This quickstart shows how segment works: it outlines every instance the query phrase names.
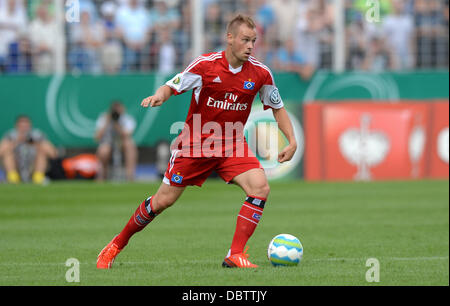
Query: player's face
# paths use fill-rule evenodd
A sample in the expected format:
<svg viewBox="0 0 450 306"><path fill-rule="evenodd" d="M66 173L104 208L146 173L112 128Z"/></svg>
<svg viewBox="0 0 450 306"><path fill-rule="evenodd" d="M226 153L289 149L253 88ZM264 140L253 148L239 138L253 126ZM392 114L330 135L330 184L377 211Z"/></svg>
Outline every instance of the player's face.
<svg viewBox="0 0 450 306"><path fill-rule="evenodd" d="M235 35L229 33L228 41L233 55L238 61L243 62L247 61L251 54L255 44L256 40L256 31L245 24L241 24L237 30Z"/></svg>

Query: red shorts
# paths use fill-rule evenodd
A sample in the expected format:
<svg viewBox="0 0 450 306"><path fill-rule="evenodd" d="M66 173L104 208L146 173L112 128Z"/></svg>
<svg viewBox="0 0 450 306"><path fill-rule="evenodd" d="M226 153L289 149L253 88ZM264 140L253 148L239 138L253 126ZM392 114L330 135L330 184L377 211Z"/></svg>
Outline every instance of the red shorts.
<svg viewBox="0 0 450 306"><path fill-rule="evenodd" d="M255 156L237 157L189 157L177 156L180 151L175 150L172 153L163 181L165 183L172 186L183 187L192 185L201 186L214 170L225 182L230 183L234 177L247 171L252 169L259 168L263 169L259 161Z"/></svg>

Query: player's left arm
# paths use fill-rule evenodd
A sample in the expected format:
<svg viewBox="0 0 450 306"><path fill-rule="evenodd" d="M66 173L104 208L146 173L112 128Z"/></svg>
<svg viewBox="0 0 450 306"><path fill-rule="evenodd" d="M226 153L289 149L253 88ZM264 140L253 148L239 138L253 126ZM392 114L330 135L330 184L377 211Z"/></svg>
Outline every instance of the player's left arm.
<svg viewBox="0 0 450 306"><path fill-rule="evenodd" d="M288 140L289 144L279 153L278 158L278 162L282 163L291 160L297 149L297 144L294 131L293 126L290 119L288 114L284 107L276 109L274 108L272 109L274 117L277 123L279 128Z"/></svg>
<svg viewBox="0 0 450 306"><path fill-rule="evenodd" d="M267 72L265 81L259 92L260 97L264 107L264 109L272 109L273 114L276 121L278 125L278 127L285 136L289 143L278 155L278 162L282 163L291 160L297 149L297 144L292 123L286 110L278 89L275 84L272 74L269 69L270 68L265 67Z"/></svg>

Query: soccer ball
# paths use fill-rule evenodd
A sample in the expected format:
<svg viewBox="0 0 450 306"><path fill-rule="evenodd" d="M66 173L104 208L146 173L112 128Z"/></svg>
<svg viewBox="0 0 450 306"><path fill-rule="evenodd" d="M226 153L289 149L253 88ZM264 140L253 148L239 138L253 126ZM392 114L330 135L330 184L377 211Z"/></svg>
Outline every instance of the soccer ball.
<svg viewBox="0 0 450 306"><path fill-rule="evenodd" d="M273 238L269 244L268 249L268 258L273 266L293 266L298 265L302 258L303 254L303 247L299 239L292 235L288 234L279 234Z"/></svg>

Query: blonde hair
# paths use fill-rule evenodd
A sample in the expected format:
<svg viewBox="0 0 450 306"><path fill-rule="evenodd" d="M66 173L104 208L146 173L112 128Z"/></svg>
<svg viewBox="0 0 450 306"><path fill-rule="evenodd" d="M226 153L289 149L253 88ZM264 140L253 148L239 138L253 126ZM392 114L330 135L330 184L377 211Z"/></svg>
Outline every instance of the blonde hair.
<svg viewBox="0 0 450 306"><path fill-rule="evenodd" d="M251 17L238 14L237 16L232 19L229 23L227 27L227 33L231 33L231 34L235 35L237 29L240 25L245 24L250 28L252 29L256 28L256 24L255 23Z"/></svg>

